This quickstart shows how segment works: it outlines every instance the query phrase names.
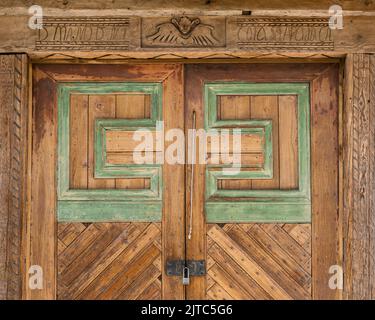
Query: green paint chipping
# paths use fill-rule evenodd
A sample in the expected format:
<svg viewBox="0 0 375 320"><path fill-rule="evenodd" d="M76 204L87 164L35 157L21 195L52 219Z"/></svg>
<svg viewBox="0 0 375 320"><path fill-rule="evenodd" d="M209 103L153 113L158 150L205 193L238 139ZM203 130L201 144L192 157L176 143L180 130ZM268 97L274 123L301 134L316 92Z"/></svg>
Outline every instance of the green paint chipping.
<svg viewBox="0 0 375 320"><path fill-rule="evenodd" d="M204 96L205 116L204 123L207 130L215 128L257 128L262 127L267 128L266 120L219 120L217 115L218 95L296 95L298 99L298 148L299 186L297 190L235 190L217 189L217 179L269 179L256 171L252 175L241 171L238 175L224 177L222 172L217 165L215 171L208 165L206 169L206 202L205 206L207 222L249 222L290 223L306 223L311 221L310 159L310 117L309 84L305 83L271 83L218 82L205 84ZM264 172L272 168L272 147L264 150L265 160ZM272 126L268 125L269 137L272 137Z"/></svg>
<svg viewBox="0 0 375 320"><path fill-rule="evenodd" d="M111 166L106 163L104 130L118 130L122 129L131 130L136 130L140 128L156 128L156 122L162 120L162 85L158 83L134 83L128 82L90 83L78 82L76 83L61 83L58 87L58 151L57 188L58 202L57 211L58 221L82 221L86 222L113 221L161 221L162 211L162 170L161 165L145 165ZM139 119L135 120L123 119L97 119L95 130L95 178L150 178L150 189L98 189L92 190L70 189L69 184L69 149L70 126L69 122L70 116L70 94L124 94L136 94L143 93L151 96L151 114L149 119Z"/></svg>

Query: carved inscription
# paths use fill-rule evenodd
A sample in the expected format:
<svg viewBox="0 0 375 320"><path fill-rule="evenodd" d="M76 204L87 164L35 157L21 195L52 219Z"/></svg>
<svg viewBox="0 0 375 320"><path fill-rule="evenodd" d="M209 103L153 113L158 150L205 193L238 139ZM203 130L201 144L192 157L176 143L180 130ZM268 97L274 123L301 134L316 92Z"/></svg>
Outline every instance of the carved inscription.
<svg viewBox="0 0 375 320"><path fill-rule="evenodd" d="M146 49L193 49L197 51L211 49L223 49L241 52L252 51L256 52L267 51L331 51L335 49L332 31L329 27L328 17L280 17L224 16L195 16L181 15L179 16L147 17L75 17L69 18L47 17L43 18L43 28L37 32L36 50L62 52L77 51L149 51Z"/></svg>
<svg viewBox="0 0 375 320"><path fill-rule="evenodd" d="M128 17L114 18L93 17L91 18L78 17L70 18L58 18L48 17L43 19L43 28L38 31L38 38L36 42L36 49L39 50L128 50L131 42L131 37L136 39L136 35L131 34L132 24L137 25L137 22Z"/></svg>
<svg viewBox="0 0 375 320"><path fill-rule="evenodd" d="M280 18L270 17L254 18L250 17L248 18L237 18L231 22L231 27L235 26L235 31L232 38L236 43L232 43L242 49L251 49L253 48L265 50L304 50L333 50L333 41L331 31L328 25L328 19L324 18Z"/></svg>
<svg viewBox="0 0 375 320"><path fill-rule="evenodd" d="M199 48L216 47L224 47L226 43L225 21L225 17L198 17L178 16L180 17L164 18L144 18L142 21L142 47L153 47L157 48L174 47Z"/></svg>

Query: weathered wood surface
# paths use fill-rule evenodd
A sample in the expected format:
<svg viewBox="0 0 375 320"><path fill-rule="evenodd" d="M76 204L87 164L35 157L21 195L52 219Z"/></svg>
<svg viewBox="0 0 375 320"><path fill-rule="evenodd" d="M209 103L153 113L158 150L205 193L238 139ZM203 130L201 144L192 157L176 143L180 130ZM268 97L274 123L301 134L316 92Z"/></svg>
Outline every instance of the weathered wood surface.
<svg viewBox="0 0 375 320"><path fill-rule="evenodd" d="M31 265L36 265L42 268L43 274L43 289L33 290L25 285L25 299L54 299L56 294L55 285L56 280L55 265L55 252L56 230L55 218L56 210L56 192L50 192L56 188L57 132L56 128L57 122L57 115L56 82L45 73L38 68L34 68L33 73L33 110L32 133L31 186L30 192L31 198L29 217L29 248L26 259L26 268L29 269ZM29 280L28 274L26 277L26 284Z"/></svg>
<svg viewBox="0 0 375 320"><path fill-rule="evenodd" d="M311 53L319 54L324 53L339 56L349 52L375 52L374 15L344 15L344 29L329 29L329 17L294 16L281 15L277 12L268 16L260 15L205 16L201 14L158 16L151 17L143 16L108 16L96 15L89 11L78 11L82 14L77 16L73 10L53 16L45 13L42 30L29 29L28 22L30 15L2 15L0 21L0 52L25 51L35 58L42 59L54 59L91 58L96 59L141 58L184 57L250 57L260 53L267 56L275 52L293 53L311 57ZM8 29L9 24L14 28Z"/></svg>
<svg viewBox="0 0 375 320"><path fill-rule="evenodd" d="M253 81L272 82L283 81L311 83L311 123L312 139L315 143L311 153L312 171L312 228L313 232L312 249L312 297L319 299L339 298L338 290L332 290L328 288L329 266L341 263L339 240L340 228L341 228L338 209L338 163L339 159L338 128L338 66L334 64L304 65L278 65L256 64L239 66L228 64L213 65L209 64L193 65L188 66L186 70L188 107L186 120L187 128L191 127L190 115L194 109L197 113L197 126L202 125L199 105L202 103L202 96L197 88L202 85L204 81ZM193 235L187 246L187 256L191 259L204 259L208 247L198 239L206 232L206 228L201 193L201 180L204 180L204 166L196 166L196 177L195 185L194 202ZM187 289L187 298L198 298L204 296L205 280L196 278ZM295 179L292 174L288 182L283 177L283 185L293 184ZM187 198L189 200L189 171L188 169ZM252 111L255 104L251 104L251 117L258 117ZM279 122L279 111L274 116L275 121ZM262 101L258 101L258 106L268 106ZM282 132L282 135L293 136L293 134ZM187 212L191 202L187 199ZM215 291L224 293L216 286ZM189 83L194 83L194 88L190 87ZM241 72L236 72L237 68L241 68ZM293 108L293 104L288 104L289 108ZM293 158L291 150L288 155ZM255 188L253 181L251 188ZM209 247L209 240L205 244ZM278 179L277 186L281 185ZM232 288L233 292L239 292ZM228 248L232 247L228 243Z"/></svg>
<svg viewBox="0 0 375 320"><path fill-rule="evenodd" d="M0 300L7 299L21 299L21 293L22 273L26 272L21 266L21 243L23 239L21 227L25 210L26 173L27 127L28 116L27 99L27 59L25 55L19 54L15 55L0 55Z"/></svg>
<svg viewBox="0 0 375 320"><path fill-rule="evenodd" d="M161 299L162 295L161 260L161 223L91 223L86 224L78 223L59 223L57 236L58 246L57 260L58 264L58 282L57 299L70 300L77 299L81 300L90 299L132 300L137 299L148 300Z"/></svg>
<svg viewBox="0 0 375 320"><path fill-rule="evenodd" d="M162 261L163 267L163 292L162 296L166 299L175 299L180 300L185 298L185 291L180 277L168 277L166 274L165 265L168 260L184 260L185 256L185 221L184 217L185 213L185 166L181 164L170 165L166 160L163 166L163 183L164 193L162 233L163 257ZM182 65L177 64L169 66L173 68L163 83L164 100L163 117L165 131L176 128L184 130L185 121L184 118L184 69ZM164 147L167 148L173 141L166 141Z"/></svg>
<svg viewBox="0 0 375 320"><path fill-rule="evenodd" d="M339 299L341 295L341 289L331 289L328 284L331 275L329 271L331 266L340 266L342 262L340 239L341 231L341 224L339 208L339 175L338 171L339 157L338 125L339 119L338 115L339 109L339 70L338 65L331 65L321 74L312 81L311 92L311 157L312 205L312 228L313 232L312 245L312 265L313 299Z"/></svg>
<svg viewBox="0 0 375 320"><path fill-rule="evenodd" d="M129 119L133 118L143 119L145 111L149 110L150 106L145 104L146 96L142 95L85 95L81 94L77 95L72 94L70 102L70 169L70 187L73 189L80 189L111 188L115 185L117 189L126 188L133 189L131 188L142 189L145 187L145 179L94 179L94 165L95 139L90 136L94 133L95 124L95 118L114 118L121 119L125 118ZM133 155L131 151L129 154L122 154L115 148L111 158L117 160L120 164L133 163ZM128 145L134 132L132 130L128 141L123 141L126 147L133 151Z"/></svg>
<svg viewBox="0 0 375 320"><path fill-rule="evenodd" d="M344 118L345 122L344 151L344 219L343 223L344 227L343 237L344 245L344 287L345 297L351 299L375 299L375 293L375 262L374 258L375 238L375 151L375 55L355 54L348 56L346 61Z"/></svg>
<svg viewBox="0 0 375 320"><path fill-rule="evenodd" d="M44 273L44 290L30 290L26 287L26 298L55 299L62 291L62 295L67 294L67 298L71 298L70 286L74 277L58 288L59 280L55 266L60 266L60 262L55 259L57 251L55 245L59 232L55 229L56 223L55 193L48 191L56 187L56 138L57 129L56 92L57 82L78 80L103 82L116 81L161 82L163 86L163 99L165 107L165 129L176 128L183 128L183 72L181 65L114 65L78 66L39 65L34 68L34 105L32 171L32 198L30 217L30 247L29 264L42 266ZM184 193L184 165L178 167L165 165L163 170L165 186L164 193L165 204L163 213L164 219L162 225L151 224L150 228L158 228L158 236L162 239L158 246L148 247L136 257L130 271L121 276L119 282L114 282L110 291L101 292L100 298L106 299L113 297L125 299L143 295L144 298L161 297L168 299L183 299L184 293L180 278L167 276L161 287L156 284L144 285L145 292L138 292L140 283L148 282L148 275L155 275L155 267L146 270L145 274L140 275L139 271L157 258L163 251L162 260L158 265L164 266L167 259L183 259L184 241L183 205ZM88 100L84 94L80 99L81 107L91 110L86 117L81 115L84 121L89 123L96 117L115 116L116 103L113 95L90 95ZM83 188L98 187L91 171L84 165L86 157L80 155L77 159L78 166L87 173L79 174L75 171L69 174L74 177L74 184ZM108 240L112 233L122 228L120 224L106 223L110 230L103 235ZM140 181L136 179L126 182L125 188L139 188ZM74 223L70 224L75 234L81 233L84 224ZM105 244L99 241L93 246L94 253L87 252L90 259L97 253L94 249ZM77 139L73 139L73 150L77 152L77 143ZM119 115L127 116L122 108L117 108ZM111 114L91 114L100 111L111 111ZM94 297L95 293L88 289L87 297ZM72 97L73 108L77 107L76 97ZM86 135L86 144L90 150L90 138ZM110 274L117 278L119 263L115 272ZM139 251L143 246L135 246L132 250ZM149 113L142 103L142 113ZM100 187L115 188L114 184ZM63 245L58 242L58 249L64 249ZM99 281L97 291L104 284ZM87 232L87 238L96 237ZM129 291L123 292L122 288L129 287ZM66 254L67 259L73 258ZM96 227L92 224L90 230ZM130 284L129 279L135 279Z"/></svg>
<svg viewBox="0 0 375 320"><path fill-rule="evenodd" d="M235 299L258 300L279 299L284 300L295 299L311 299L311 226L307 224L228 224L221 225L210 224L207 228L207 284L206 291L208 299Z"/></svg>
<svg viewBox="0 0 375 320"><path fill-rule="evenodd" d="M90 2L90 9L99 10L115 9L140 10L187 10L191 9L196 10L273 10L277 9L282 10L327 10L332 3L330 0L302 0L297 2L278 0L270 0L266 2L259 0L246 0L239 2L235 0L226 0L218 2L195 0L187 2L183 0L170 0L166 1L162 0L153 1L152 3L144 2L140 4L136 1L132 0L126 0L119 2L113 2L109 3L103 0L95 0ZM53 8L66 10L73 9L86 9L88 5L86 0L60 2L55 0L40 0L37 4L49 9ZM375 11L375 5L370 1L338 0L334 3L340 5L346 10L363 11ZM4 8L13 7L25 9L28 7L23 0L3 0L0 6L0 8Z"/></svg>

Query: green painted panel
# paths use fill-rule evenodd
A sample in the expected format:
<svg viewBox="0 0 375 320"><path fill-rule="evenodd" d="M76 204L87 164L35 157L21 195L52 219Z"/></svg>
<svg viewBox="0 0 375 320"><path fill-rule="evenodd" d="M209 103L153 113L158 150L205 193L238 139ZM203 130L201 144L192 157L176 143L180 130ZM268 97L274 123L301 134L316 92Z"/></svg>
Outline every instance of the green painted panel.
<svg viewBox="0 0 375 320"><path fill-rule="evenodd" d="M158 121L162 120L162 83L133 83L129 82L91 83L77 82L75 83L62 83L58 85L58 146L57 193L59 202L58 209L58 219L62 218L66 221L79 221L79 214L84 221L112 221L120 218L129 221L156 221L155 216L161 221L162 203L162 166L146 166L132 165L125 168L106 166L103 156L103 139L98 132L108 127L125 127L134 130L141 128L155 128ZM135 94L143 93L151 96L151 112L150 119L108 119L97 122L96 131L97 145L100 149L95 151L95 166L104 169L98 173L97 178L151 178L150 189L96 189L92 190L70 189L69 184L69 146L70 126L69 122L70 116L70 94L122 94L120 93ZM146 201L154 201L146 205ZM70 209L74 209L71 213L67 212ZM145 219L150 215L150 220ZM152 212L151 216L148 211Z"/></svg>
<svg viewBox="0 0 375 320"><path fill-rule="evenodd" d="M135 202L113 201L58 201L57 207L58 209L58 221L63 222L103 222L107 221L111 222L116 221L137 221L142 222L161 221L162 213L162 201L148 202Z"/></svg>
<svg viewBox="0 0 375 320"><path fill-rule="evenodd" d="M242 128L261 127L266 120L217 120L217 95L296 95L298 99L298 130L299 186L297 190L233 190L217 189L217 179L247 179L243 172L236 175L224 177L220 171L212 171L207 165L206 174L206 213L208 222L308 222L311 218L310 161L310 117L309 84L305 83L256 83L234 82L205 83L204 97L205 101L205 128L209 130L213 128ZM255 172L253 178L260 179ZM272 152L267 154L267 159L271 153L272 160Z"/></svg>
<svg viewBox="0 0 375 320"><path fill-rule="evenodd" d="M156 130L156 128L152 123L145 126L139 125L139 120L114 119L97 119L95 129L95 178L111 178L115 177L119 178L136 177L150 177L149 173L154 171L154 168L161 168L160 164L107 164L106 145L106 141L105 137L107 131L135 131L139 129L144 128Z"/></svg>
<svg viewBox="0 0 375 320"><path fill-rule="evenodd" d="M236 128L241 130L240 134L250 134L257 135L264 139L264 147L263 151L264 159L264 165L261 170L253 171L243 171L236 176L237 179L246 178L269 179L273 177L273 173L272 138L272 121L268 120L266 121L262 121L262 125L258 124L257 123L258 127L242 128ZM231 165L219 164L209 164L207 166L208 170L215 168L225 168ZM224 174L217 178L231 178ZM218 135L224 129L215 129ZM241 168L248 168L250 167L242 163Z"/></svg>
<svg viewBox="0 0 375 320"><path fill-rule="evenodd" d="M261 203L248 201L240 202L221 201L219 202L207 202L205 208L207 222L212 223L239 223L241 222L246 223L250 222L265 223L307 223L311 222L311 203L296 203L274 202Z"/></svg>

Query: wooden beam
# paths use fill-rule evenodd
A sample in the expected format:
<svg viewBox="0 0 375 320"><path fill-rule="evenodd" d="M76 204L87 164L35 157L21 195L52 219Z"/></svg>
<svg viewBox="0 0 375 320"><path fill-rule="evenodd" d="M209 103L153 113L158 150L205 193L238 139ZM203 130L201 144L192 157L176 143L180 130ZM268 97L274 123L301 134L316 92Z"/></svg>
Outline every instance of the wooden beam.
<svg viewBox="0 0 375 320"><path fill-rule="evenodd" d="M200 10L288 10L327 10L334 3L330 0L305 0L295 1L271 0L267 1L257 0L244 0L240 2L236 0L210 1L198 0L185 1L181 0L168 1L158 0L150 2L142 2L140 5L138 1L130 0L125 0L117 2L110 2L102 0L91 0L89 6L86 0L67 1L45 0L39 0L37 4L45 8L65 9L63 10L76 9L84 9L89 8L95 10L103 10L110 9L117 10L121 9L136 10L187 10L191 9ZM336 0L334 4L341 5L345 10L366 11L375 10L375 4L371 1ZM28 7L23 0L3 0L0 6L0 8L7 8L7 7L28 9Z"/></svg>
<svg viewBox="0 0 375 320"><path fill-rule="evenodd" d="M90 59L111 60L116 59L205 58L232 58L273 57L275 53L293 57L315 57L324 54L339 56L348 53L375 53L375 35L373 23L375 12L344 16L343 29L332 29L328 27L329 17L325 15L320 17L286 15L276 11L269 11L268 16L260 15L213 15L191 14L186 17L196 24L188 36L181 37L178 30L178 20L184 16L172 12L167 16L159 16L153 17L140 15L104 16L89 10L67 10L53 17L47 15L43 16L43 29L33 30L28 25L30 17L27 13L16 15L0 15L0 52L26 52L35 59ZM163 34L170 31L177 36L171 40Z"/></svg>
<svg viewBox="0 0 375 320"><path fill-rule="evenodd" d="M352 54L346 58L344 122L345 120L344 171L344 275L345 282L344 287L345 297L349 299L375 299L374 285L375 277L375 261L373 252L375 247L375 144L375 55L365 54Z"/></svg>
<svg viewBox="0 0 375 320"><path fill-rule="evenodd" d="M27 59L26 55L16 54L18 55L4 55L0 56L0 180L0 294L0 300L7 299L21 299L21 246L22 222L25 205L26 157L27 127Z"/></svg>

